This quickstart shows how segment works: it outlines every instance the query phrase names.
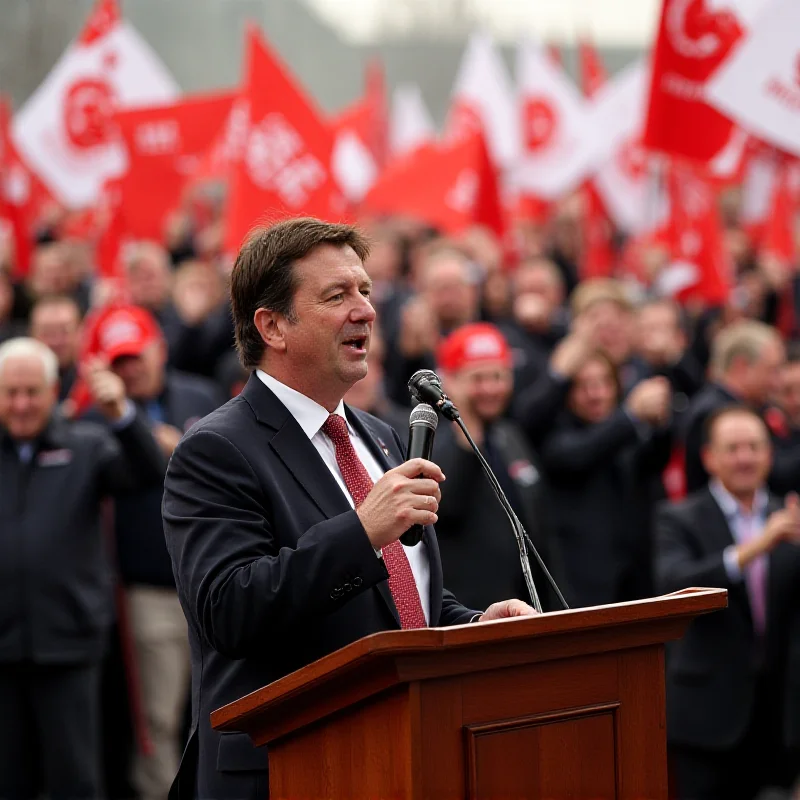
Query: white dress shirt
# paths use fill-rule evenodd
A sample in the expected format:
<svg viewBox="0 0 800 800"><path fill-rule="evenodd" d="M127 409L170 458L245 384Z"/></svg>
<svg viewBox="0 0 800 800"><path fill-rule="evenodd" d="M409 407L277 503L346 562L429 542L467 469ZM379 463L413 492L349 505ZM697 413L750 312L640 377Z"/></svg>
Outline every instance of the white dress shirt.
<svg viewBox="0 0 800 800"><path fill-rule="evenodd" d="M739 503L725 488L719 480L712 480L709 484L709 490L719 506L725 517L734 540L736 544L728 546L723 552L724 567L729 579L735 583L739 582L744 578L737 558L736 547L747 541L751 535L760 533L766 524L769 496L766 490L760 488L756 493L752 512L748 513ZM758 557L764 564L765 569L768 563L768 556L764 554Z"/></svg>
<svg viewBox="0 0 800 800"><path fill-rule="evenodd" d="M329 415L326 409L308 397L287 386L261 370L256 370L257 376L276 396L291 413L320 455L353 509L355 504L346 486L336 459L335 448L331 440L321 430ZM430 625L430 566L425 544L421 541L413 547L403 546L410 564L420 598L426 622ZM374 483L383 476L384 471L364 442L348 422L348 430L351 441L358 456ZM342 400L334 412L347 421Z"/></svg>

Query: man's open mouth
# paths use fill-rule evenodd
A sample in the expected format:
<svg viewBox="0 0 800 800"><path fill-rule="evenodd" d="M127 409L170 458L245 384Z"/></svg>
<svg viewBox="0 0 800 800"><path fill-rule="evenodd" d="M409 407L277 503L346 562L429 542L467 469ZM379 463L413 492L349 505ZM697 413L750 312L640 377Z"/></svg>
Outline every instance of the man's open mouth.
<svg viewBox="0 0 800 800"><path fill-rule="evenodd" d="M356 351L361 351L365 350L367 341L367 336L356 336L344 340L343 344L348 347Z"/></svg>

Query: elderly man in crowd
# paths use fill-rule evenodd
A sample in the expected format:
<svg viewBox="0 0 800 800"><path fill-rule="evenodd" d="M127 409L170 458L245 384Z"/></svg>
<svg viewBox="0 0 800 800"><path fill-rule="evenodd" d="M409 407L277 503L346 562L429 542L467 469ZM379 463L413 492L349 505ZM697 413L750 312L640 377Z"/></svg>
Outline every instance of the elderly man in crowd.
<svg viewBox="0 0 800 800"><path fill-rule="evenodd" d="M97 406L114 432L88 423L66 421L55 411L58 394L58 361L54 353L35 339L15 338L0 346L0 510L0 748L0 798L34 798L43 788L51 798L94 800L102 794L99 782L99 668L113 611L112 576L106 557L100 522L101 499L137 485L159 485L166 464L147 426L125 394L123 382L100 361L88 363L84 377Z"/></svg>

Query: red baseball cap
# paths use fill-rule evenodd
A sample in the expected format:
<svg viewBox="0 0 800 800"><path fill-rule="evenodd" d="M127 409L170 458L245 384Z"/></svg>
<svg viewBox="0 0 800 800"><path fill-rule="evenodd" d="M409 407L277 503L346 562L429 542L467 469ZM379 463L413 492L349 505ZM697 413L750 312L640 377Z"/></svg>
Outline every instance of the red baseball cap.
<svg viewBox="0 0 800 800"><path fill-rule="evenodd" d="M499 362L510 368L513 364L512 352L505 338L497 327L489 323L471 323L458 328L443 340L437 350L437 363L446 372L455 372L478 363Z"/></svg>
<svg viewBox="0 0 800 800"><path fill-rule="evenodd" d="M147 346L161 338L161 331L154 317L146 310L137 306L126 306L113 309L100 323L96 333L99 352L111 362L123 356L140 356Z"/></svg>

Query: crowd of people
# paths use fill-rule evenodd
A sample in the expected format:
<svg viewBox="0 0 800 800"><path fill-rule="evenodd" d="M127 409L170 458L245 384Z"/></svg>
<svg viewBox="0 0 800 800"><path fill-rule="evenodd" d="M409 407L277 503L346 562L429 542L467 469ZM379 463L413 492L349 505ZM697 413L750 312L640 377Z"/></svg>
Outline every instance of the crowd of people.
<svg viewBox="0 0 800 800"><path fill-rule="evenodd" d="M363 220L372 247L366 261L377 319L368 357L369 372L344 400L390 424L405 440L412 403L406 381L418 369L435 369L571 607L623 602L700 585L729 589L729 609L697 620L686 637L670 647L667 664L668 734L674 772L683 797L753 797L763 786L791 787L800 767L800 392L800 354L793 324L778 324L779 299L771 268L743 245L735 214L727 211L729 254L736 265L735 285L724 307L687 307L616 278L582 279L581 205L565 201L544 224L519 224L512 263L506 245L479 228L452 238L405 218ZM0 391L1 467L0 602L0 798L34 797L45 784L53 796L164 798L174 776L186 733L190 646L163 533L161 501L167 461L186 430L240 392L249 378L236 353L218 218L197 219L187 213L172 220L163 242L139 242L125 249L119 281L96 280L92 248L69 237L63 218L53 217L39 227L28 275L15 279L14 252L0 253ZM446 585L467 608L484 608L509 596L528 600L514 535L463 434L441 421L432 457L446 475L437 528ZM561 607L536 564L533 573L546 611Z"/></svg>

